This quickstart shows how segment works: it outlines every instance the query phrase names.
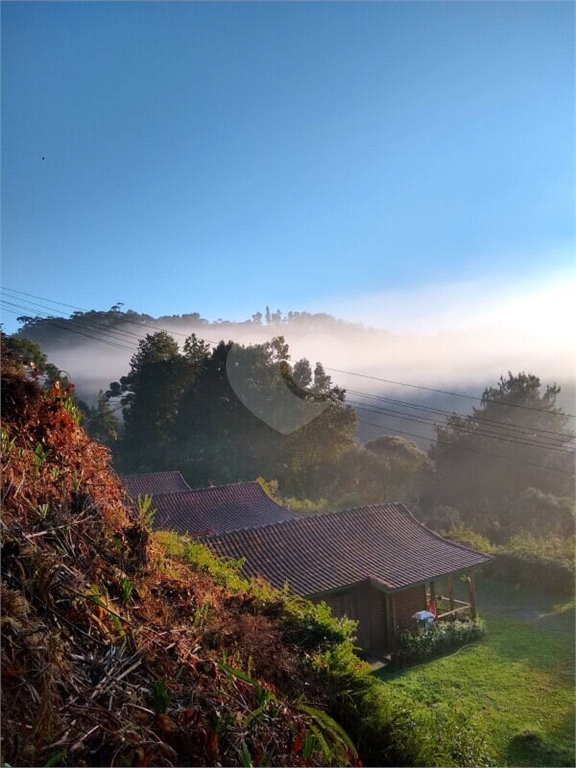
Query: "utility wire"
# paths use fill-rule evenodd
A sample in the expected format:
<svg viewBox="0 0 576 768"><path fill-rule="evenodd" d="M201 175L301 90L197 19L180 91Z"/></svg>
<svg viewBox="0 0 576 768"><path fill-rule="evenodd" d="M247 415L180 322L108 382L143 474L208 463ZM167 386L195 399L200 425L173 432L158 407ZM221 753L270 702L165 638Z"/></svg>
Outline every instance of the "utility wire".
<svg viewBox="0 0 576 768"><path fill-rule="evenodd" d="M450 417L455 415L461 418L466 416L455 412L408 402L351 389L347 388L345 393L373 400L382 401L407 408L423 411ZM535 432L543 433L541 437L551 439L558 437L566 440L566 433L558 432L552 430L548 430L532 426L521 425L516 423L498 421L493 419L487 419L482 416L475 416L474 421L483 424L491 424L509 430L524 432L531 434ZM551 415L556 415L552 412L547 412ZM520 434L519 437L528 436Z"/></svg>
<svg viewBox="0 0 576 768"><path fill-rule="evenodd" d="M559 446L531 441L527 441L496 435L465 427L460 428L454 428L456 432L467 434L472 434L494 440L511 443L528 447L546 450L551 450L570 455L576 455L573 450L567 450ZM369 407L355 401L346 401L359 410L380 414L394 418L398 418L423 424L427 426L435 426L434 421L423 417L416 416L412 417L397 411Z"/></svg>
<svg viewBox="0 0 576 768"><path fill-rule="evenodd" d="M171 330L151 324L146 321L139 321L127 318L123 318L123 322L142 327L147 329L161 331L168 333L172 335L180 336L184 338L188 338L190 334L187 334ZM1 290L13 292L40 299L45 302L55 303L56 304L81 311L88 314L88 310L76 306L55 301L32 294L25 293L21 291L4 287ZM219 342L214 341L203 337L203 341L217 346ZM131 335L138 339L142 338L125 330L126 335ZM107 327L101 323L105 329Z"/></svg>
<svg viewBox="0 0 576 768"><path fill-rule="evenodd" d="M99 321L90 319L83 321L82 326L87 329L92 329L96 331L100 331L109 335L118 337L119 341L131 341L135 340L140 341L143 337L124 329L111 327ZM9 295L9 301L18 302L21 307L23 302L28 305L24 307L25 311L36 312L35 306L40 309L40 313L48 316L45 319L56 322L59 318L65 322L73 322L72 319L54 317L49 313L55 311L50 307L27 299L23 299ZM0 289L4 291L7 289Z"/></svg>
<svg viewBox="0 0 576 768"><path fill-rule="evenodd" d="M486 398L433 388L425 386L392 380L340 369L324 366L325 370L341 373L411 388L457 397L483 402L491 402L497 405L508 407L513 407L540 412L551 413L547 409L537 408L520 404L504 403L490 398ZM9 291L41 299L42 300L76 309L83 312L88 311L74 305L58 302L35 295L5 287L1 290ZM126 319L126 322L137 325L181 336L186 337L186 334L174 331L168 331L164 328L152 325L145 322ZM209 343L215 344L219 343L209 339L205 338L203 340ZM576 419L576 415L566 413L565 416Z"/></svg>
<svg viewBox="0 0 576 768"><path fill-rule="evenodd" d="M572 471L544 465L508 456L504 456L485 451L467 446L459 446L458 449L462 449L491 456L503 460L526 464L543 469L562 473L572 475ZM400 430L394 430L398 433L422 440L429 440L426 437ZM377 428L381 430L386 428L381 425L359 419L359 423ZM452 444L444 441L437 440L436 442L450 447L454 447Z"/></svg>
<svg viewBox="0 0 576 768"><path fill-rule="evenodd" d="M513 461L517 463L522 463L537 467L541 469L550 470L567 474L573 474L569 471L563 470L558 468L547 466L524 460L495 454L468 446L458 446L458 450L467 450L488 455L500 459ZM54 317L48 317L54 325L62 329L111 346L134 352L134 349L114 342L73 329L66 325L60 325ZM6 309L6 311L16 315L23 311L29 311L29 308L10 302L3 301L3 304L8 304L16 309ZM423 436L401 430L394 430L399 434L403 434L418 439L428 439ZM374 427L380 430L386 429L384 426L359 419L359 423ZM451 444L440 440L436 440L437 443L454 447ZM542 409L529 409L532 410L544 410ZM427 388L422 387L422 389L431 389Z"/></svg>
<svg viewBox="0 0 576 768"><path fill-rule="evenodd" d="M114 341L108 340L85 333L78 330L70 328L67 326L59 324L52 317L48 317L45 319L50 319L53 323L54 326L78 335L83 336L92 340L107 344L111 346L126 350L132 352L136 352L135 348L130 347L117 343ZM9 304L5 311L9 312L12 314L19 315L22 310L22 307L7 301L3 301L3 305ZM11 309L8 307L13 307L16 309Z"/></svg>
<svg viewBox="0 0 576 768"><path fill-rule="evenodd" d="M325 370L332 371L345 374L398 385L432 392L479 401L483 403L490 402L505 407L514 407L538 412L551 413L546 409L510 403L503 403L497 400L458 393L437 389L429 387L390 380L383 378L329 367L325 365ZM575 414L562 414L571 418L576 418Z"/></svg>
<svg viewBox="0 0 576 768"><path fill-rule="evenodd" d="M120 339L125 344L120 344L115 340L105 339L71 328L67 325L63 325L57 322L58 318L48 317L48 318L54 326L85 337L97 341L132 352L136 351L134 348L126 346L126 339ZM401 412L388 409L367 408L365 404L355 403L356 407L372 412L388 414L392 414L392 417L399 417L425 424L433 424L432 420ZM530 443L512 439L513 437L522 438L528 435L512 435L506 436L496 432L492 433L487 431L480 434L491 439L513 442L524 445L530 445L540 448L549 448L565 452L560 448L546 444ZM400 404L405 407L447 414L450 412L434 409L419 405L404 402L352 390L352 392L364 397L385 400ZM101 323L90 321L93 326L99 326L108 335L117 331L134 340L141 341L141 338L135 334L117 329L111 329L107 326ZM83 312L88 312L74 305L69 305L62 302L55 302L49 299L44 299L33 294L29 294L11 289L2 289L29 296L46 301L77 309ZM528 430L529 428L519 425L512 425L494 420L485 420L505 429ZM149 325L147 322L135 321L128 321L135 325L139 325L148 329L153 328L164 331L167 329ZM22 311L31 311L29 307L23 307L12 302L3 302ZM550 430L541 430L534 428L538 431L544 432L561 437L561 433L555 433ZM550 414L554 413L547 410L530 408L529 410L534 410ZM27 302L33 306L42 307L38 302ZM441 390L435 390L425 387L418 387L418 388L441 392ZM544 436L535 436L541 439L554 439ZM43 307L45 314L47 310L51 311L50 307ZM176 335L185 336L187 335L179 333ZM15 314L19 314L11 310L7 310ZM444 394L458 394L456 393L450 393L444 392ZM351 374L362 376L364 374ZM378 377L366 377L375 379ZM405 386L417 386L408 384ZM383 379L378 379L384 381L390 381ZM169 334L174 332L167 331ZM212 341L211 344L217 344ZM463 396L469 398L472 396Z"/></svg>
<svg viewBox="0 0 576 768"><path fill-rule="evenodd" d="M483 403L490 402L503 407L514 407L538 412L551 413L546 409L533 407L519 404L505 403L489 398L478 397L440 389L382 378L350 371L324 366L325 370L369 379L411 388L457 397L478 401ZM72 308L84 312L88 311L76 306L55 301L13 289L7 288L3 288L3 290L18 293ZM126 322L148 328L167 332L176 335L186 337L186 334L181 333L174 331L168 331L164 328L139 321L126 319ZM205 338L203 340L211 344L218 344L215 341ZM564 415L570 418L576 418L574 414L565 413Z"/></svg>

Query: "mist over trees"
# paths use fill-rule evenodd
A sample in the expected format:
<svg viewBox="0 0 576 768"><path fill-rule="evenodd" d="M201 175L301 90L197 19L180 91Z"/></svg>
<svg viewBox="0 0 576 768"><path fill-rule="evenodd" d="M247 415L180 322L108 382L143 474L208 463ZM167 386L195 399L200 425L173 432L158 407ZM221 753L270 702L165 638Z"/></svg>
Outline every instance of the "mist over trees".
<svg viewBox="0 0 576 768"><path fill-rule="evenodd" d="M480 407L467 417L451 415L445 424L436 428L437 441L429 453L435 467L434 478L428 485L432 503L446 505L458 510L462 520L493 538L504 539L521 532L530 532L536 535L555 533L567 534L573 526L574 473L573 433L568 428L569 419L556 404L559 387L550 385L543 389L539 378L531 374L522 373L515 375L509 372L496 386L485 389Z"/></svg>
<svg viewBox="0 0 576 768"><path fill-rule="evenodd" d="M165 332L147 335L132 359L129 373L118 382L113 382L106 394L109 401L120 400L124 417L124 431L115 448L117 466L125 473L171 468L179 468L193 485L233 482L263 475L280 480L290 492L313 493L315 474L324 463L336 460L341 453L355 444L356 414L344 401L344 392L332 384L321 363L317 363L313 373L309 362L303 359L291 366L288 346L281 336L261 345L237 346L253 374L253 383L262 402L271 401L273 408L275 394L286 387L302 401L323 403L323 409L313 422L289 434L282 434L262 421L244 405L230 383L225 364L233 342L221 342L213 349L193 335L185 341L182 353L175 341Z"/></svg>
<svg viewBox="0 0 576 768"><path fill-rule="evenodd" d="M243 327L277 332L278 328L344 332L352 328L363 329L363 349L382 352L372 331L323 314L259 312L243 323L209 322L196 313L156 319L130 311L122 312L119 305L106 312L76 312L69 319L24 317L22 330L8 340L21 357L31 361L47 380L60 375L41 349L85 343L85 336L135 350L126 371L90 404L78 402L89 433L111 447L117 470L126 473L179 468L193 486L249 480L259 476L278 483L278 494L317 509L348 507L393 500L408 501L425 522L439 529L464 524L499 543L519 534L538 536L571 536L574 523L574 445L568 417L559 404L560 386L543 384L534 373L510 373L485 389L480 402L468 416L455 413L435 424L419 426L418 431L433 430L435 437L427 450L393 431L395 426L410 432L415 428L380 417L387 425L379 436L363 444L357 439L362 426L343 389L335 386L321 361L292 360L290 346L282 334L262 343L235 344L231 341L210 345L204 339ZM226 367L232 348L239 364L254 372L249 381L251 395L271 411L282 410L280 394L290 392L304 408L309 404L324 403L324 411L298 428L284 435L250 411L231 385ZM185 321L199 329L177 342L168 330L159 330L156 324L182 329ZM148 325L151 332L138 342L137 335ZM123 424L114 416L121 410Z"/></svg>

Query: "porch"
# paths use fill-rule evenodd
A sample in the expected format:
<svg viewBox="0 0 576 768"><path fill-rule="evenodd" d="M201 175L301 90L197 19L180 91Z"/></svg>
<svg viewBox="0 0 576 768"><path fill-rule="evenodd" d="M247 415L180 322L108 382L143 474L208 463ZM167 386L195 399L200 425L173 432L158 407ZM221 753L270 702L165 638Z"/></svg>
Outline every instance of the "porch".
<svg viewBox="0 0 576 768"><path fill-rule="evenodd" d="M330 593L313 596L315 602L323 601L329 605L336 616L346 616L358 622L357 641L364 657L374 661L387 658L397 650L399 633L408 629L417 629L418 623L413 617L418 611L429 610L436 615L436 621L451 621L467 617L473 620L476 616L476 604L473 577L471 571L464 574L452 574L433 580L410 586L401 590L389 591L371 579L350 587Z"/></svg>

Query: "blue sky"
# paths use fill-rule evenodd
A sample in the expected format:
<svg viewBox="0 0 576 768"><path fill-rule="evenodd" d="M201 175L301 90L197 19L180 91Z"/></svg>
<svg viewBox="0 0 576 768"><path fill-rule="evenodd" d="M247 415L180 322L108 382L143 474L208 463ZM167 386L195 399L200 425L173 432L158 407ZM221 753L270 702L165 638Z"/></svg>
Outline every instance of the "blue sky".
<svg viewBox="0 0 576 768"><path fill-rule="evenodd" d="M574 269L575 5L547 0L543 2L301 2L2 2L2 285L88 309L107 309L116 303L154 315L199 312L207 318L245 319L263 308L339 312L352 319L379 296L403 295L410 313L410 290L449 297L452 284L538 285L545 279ZM3 312L5 329L15 330L15 316Z"/></svg>

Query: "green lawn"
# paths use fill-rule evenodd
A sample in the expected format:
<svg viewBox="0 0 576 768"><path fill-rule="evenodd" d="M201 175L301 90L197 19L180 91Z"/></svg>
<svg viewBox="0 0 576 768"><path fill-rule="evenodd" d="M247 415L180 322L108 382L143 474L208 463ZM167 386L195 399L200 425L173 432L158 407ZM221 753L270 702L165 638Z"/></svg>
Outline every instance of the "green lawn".
<svg viewBox="0 0 576 768"><path fill-rule="evenodd" d="M548 597L511 590L501 583L478 579L477 598L480 613L486 621L488 634L481 642L461 649L454 654L405 670L388 672L384 669L375 674L383 680L393 698L411 710L417 722L426 722L432 710L450 712L459 707L472 715L478 732L485 731L488 748L499 766L575 766L574 706L575 702L574 657L574 601L559 603Z"/></svg>

